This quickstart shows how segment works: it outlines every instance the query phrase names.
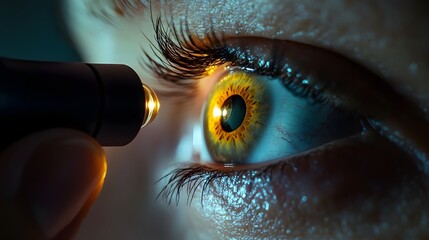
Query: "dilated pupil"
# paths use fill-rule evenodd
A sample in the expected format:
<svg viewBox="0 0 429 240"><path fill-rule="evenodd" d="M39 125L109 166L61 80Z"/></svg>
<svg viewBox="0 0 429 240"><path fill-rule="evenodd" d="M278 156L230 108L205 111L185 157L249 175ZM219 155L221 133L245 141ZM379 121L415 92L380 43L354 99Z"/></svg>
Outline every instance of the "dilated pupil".
<svg viewBox="0 0 429 240"><path fill-rule="evenodd" d="M246 104L244 99L239 95L233 95L226 99L221 108L221 126L223 130L227 132L231 132L239 128L241 125L245 117L246 113Z"/></svg>

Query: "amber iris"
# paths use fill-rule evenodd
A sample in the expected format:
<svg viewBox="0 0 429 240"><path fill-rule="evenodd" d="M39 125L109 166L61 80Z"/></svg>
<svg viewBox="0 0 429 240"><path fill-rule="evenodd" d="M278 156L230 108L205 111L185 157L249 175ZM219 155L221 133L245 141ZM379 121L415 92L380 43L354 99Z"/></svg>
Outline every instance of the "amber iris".
<svg viewBox="0 0 429 240"><path fill-rule="evenodd" d="M270 108L269 98L265 83L259 77L243 71L235 71L227 74L213 87L211 92L208 96L208 102L205 108L204 115L204 131L205 141L209 153L214 161L218 162L239 164L247 158L251 152L253 146L258 140L263 130L269 114Z"/></svg>

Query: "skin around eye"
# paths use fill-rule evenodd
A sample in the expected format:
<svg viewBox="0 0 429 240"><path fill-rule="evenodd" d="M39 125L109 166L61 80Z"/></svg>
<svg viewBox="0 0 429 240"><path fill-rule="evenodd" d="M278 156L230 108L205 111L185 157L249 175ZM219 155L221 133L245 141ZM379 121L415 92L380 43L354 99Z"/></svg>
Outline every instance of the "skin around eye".
<svg viewBox="0 0 429 240"><path fill-rule="evenodd" d="M233 238L239 236L243 239L252 239L258 236L271 239L296 238L304 238L311 239L315 236L326 239L362 238L366 239L383 238L404 238L421 239L428 234L425 224L428 212L418 213L428 200L427 196L423 193L425 183L412 161L406 161L407 156L386 140L368 135L364 138L352 138L339 144L329 145L311 152L290 158L266 168L235 171L217 172L211 167L200 170L195 166L186 170L174 172L178 178L187 175L200 176L196 178L181 178L183 190L188 188L194 201L181 200L189 205L185 214L190 220L195 239L202 238L220 237ZM187 186L207 186L196 190ZM201 227L208 230L200 231Z"/></svg>
<svg viewBox="0 0 429 240"><path fill-rule="evenodd" d="M317 235L327 239L360 238L371 239L380 237L385 238L404 238L421 239L428 234L426 227L426 219L429 213L425 211L419 212L429 200L424 192L426 179L405 153L389 142L371 131L364 135L360 135L325 145L310 151L282 159L268 166L265 164L261 166L226 168L217 164L197 164L175 170L170 176L168 183L161 193L161 198L179 206L186 203L187 207L180 207L191 223L189 231L194 239L215 238L225 237L232 238L239 236L243 239L252 239L259 235L269 239L298 238L312 238ZM362 229L356 226L368 226ZM202 227L207 231L199 231Z"/></svg>
<svg viewBox="0 0 429 240"><path fill-rule="evenodd" d="M280 159L307 150L318 147L323 144L363 132L360 120L343 111L337 111L327 104L315 103L312 98L294 96L282 83L279 79L273 79L241 70L227 70L218 83L213 86L212 91L208 96L206 106L202 113L204 135L206 140L207 150L215 162L229 164L247 164Z"/></svg>
<svg viewBox="0 0 429 240"><path fill-rule="evenodd" d="M415 164L415 160L396 145L391 143L378 132L370 128L363 134L351 136L346 135L318 147L311 146L309 150L292 155L285 154L274 162L266 162L249 166L244 164L232 167L228 165L199 163L177 169L166 176L167 182L159 196L170 203L185 203L191 206L186 213L195 228L195 238L220 237L250 239L260 236L271 239L288 237L293 238L311 238L316 235L326 239L339 238L376 238L380 236L390 238L399 236L417 238L428 235L425 229L428 212L422 212L417 220L415 210L424 206L428 199L424 192L426 178ZM311 59L309 53L303 60L299 58L300 44L296 43L298 47L293 54L287 55L286 60L299 59L292 64L277 58L277 65L300 66L291 79L299 73L298 84L307 84L300 78L310 71L312 83L317 83L317 76L322 76L322 94L335 101L337 107L341 102L347 110L353 109L370 115L383 106L382 102L392 100L383 115L390 115L389 120L397 109L389 108L394 101L402 103L397 105L401 110L413 105L390 89L379 89L379 84L371 73L350 61L336 55ZM248 69L255 66L248 63L257 63L256 72L267 78L289 76L287 67L275 74L273 68L267 67L267 46L279 40L257 39L258 43L266 44L254 51L254 43L243 37L232 44L234 50L228 51L244 61L231 61L233 66ZM278 81L283 83L282 90L288 89L296 99L312 95L300 94L299 85L292 86L285 84L289 78ZM213 112L214 107L208 107L205 113L212 113L211 117L218 116L217 127L221 130L223 122L229 120L221 118L222 110ZM345 81L344 76L350 76L356 81L363 80L355 85L360 91L347 93L354 90ZM225 94L215 105L231 108L226 102L234 95ZM411 108L409 117L419 121L425 121ZM319 106L313 107L306 105L304 109L310 109L307 116L312 116ZM225 88L218 89L214 86L213 95L223 95ZM272 148L261 148L261 156L266 157ZM402 201L412 204L397 211ZM341 121L326 121L338 128ZM371 226L370 230L363 230L354 226ZM252 56L264 56L263 64L259 64L258 57ZM268 51L268 56L273 53L278 57L281 52ZM374 102L364 100L363 96L369 96ZM273 109L274 102L291 102L283 100L275 101L271 100ZM202 233L199 228L213 229ZM401 216L406 216L405 222L397 218ZM209 97L215 102L221 97ZM343 74L336 75L338 67ZM371 82L364 76L371 76ZM321 71L317 66L325 66ZM256 142L252 150L257 149ZM328 110L326 115L333 115ZM236 45L239 41L244 45ZM229 128L224 131L231 133Z"/></svg>

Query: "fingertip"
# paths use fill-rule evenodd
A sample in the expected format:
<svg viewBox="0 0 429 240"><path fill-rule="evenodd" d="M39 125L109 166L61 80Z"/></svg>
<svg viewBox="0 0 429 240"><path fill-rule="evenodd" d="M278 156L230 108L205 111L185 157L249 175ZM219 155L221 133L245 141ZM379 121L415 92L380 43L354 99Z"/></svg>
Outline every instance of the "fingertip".
<svg viewBox="0 0 429 240"><path fill-rule="evenodd" d="M106 162L104 152L100 145L87 134L75 130L63 129L52 129L31 135L15 143L2 153L1 157L8 169L15 173L2 177L11 177L15 180L14 189L8 189L8 195L10 199L24 199L24 203L42 232L48 238L52 238L73 221L76 216L81 214L81 208L90 206L98 194L103 183L106 172Z"/></svg>

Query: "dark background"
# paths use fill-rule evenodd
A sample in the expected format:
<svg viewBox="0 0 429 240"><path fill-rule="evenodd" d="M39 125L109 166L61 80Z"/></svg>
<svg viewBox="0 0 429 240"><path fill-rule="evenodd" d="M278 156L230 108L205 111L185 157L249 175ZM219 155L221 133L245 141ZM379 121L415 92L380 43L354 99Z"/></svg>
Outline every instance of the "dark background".
<svg viewBox="0 0 429 240"><path fill-rule="evenodd" d="M58 0L0 0L0 57L7 57L34 60L65 61L79 61L80 59L69 38L61 15L60 6L62 1Z"/></svg>

